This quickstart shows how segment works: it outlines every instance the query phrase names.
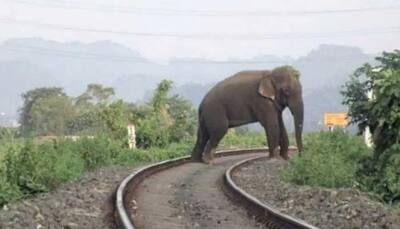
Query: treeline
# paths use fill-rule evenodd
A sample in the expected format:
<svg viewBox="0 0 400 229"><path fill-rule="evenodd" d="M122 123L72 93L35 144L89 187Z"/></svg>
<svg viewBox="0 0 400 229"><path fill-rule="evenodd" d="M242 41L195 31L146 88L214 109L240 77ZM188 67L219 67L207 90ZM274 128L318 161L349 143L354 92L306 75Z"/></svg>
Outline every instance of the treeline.
<svg viewBox="0 0 400 229"><path fill-rule="evenodd" d="M20 111L20 126L18 130L6 128L0 129L0 207L12 201L28 197L34 194L49 191L55 188L60 184L80 176L86 171L109 165L129 165L151 161L163 160L187 154L191 149L196 126L196 113L189 101L179 96L169 94L172 86L172 81L163 80L158 85L149 101L142 104L128 103L115 97L114 89L96 84L89 85L84 93L76 97L69 96L60 88L39 88L31 90L23 94L24 104ZM137 149L128 149L127 124L132 124L136 125ZM62 137L67 135L80 136L74 139Z"/></svg>
<svg viewBox="0 0 400 229"><path fill-rule="evenodd" d="M164 80L159 83L150 100L142 104L128 103L120 99L116 99L114 89L97 84L88 85L86 91L77 97L68 96L62 88L56 87L33 89L23 94L23 106L20 110L20 135L24 137L39 136L64 136L68 135L79 136L94 136L100 133L115 139L127 139L127 124L135 124L137 132L137 143L139 147L164 146L171 142L178 142L194 135L196 124L196 113L189 101L178 95L169 95L172 87L172 81Z"/></svg>

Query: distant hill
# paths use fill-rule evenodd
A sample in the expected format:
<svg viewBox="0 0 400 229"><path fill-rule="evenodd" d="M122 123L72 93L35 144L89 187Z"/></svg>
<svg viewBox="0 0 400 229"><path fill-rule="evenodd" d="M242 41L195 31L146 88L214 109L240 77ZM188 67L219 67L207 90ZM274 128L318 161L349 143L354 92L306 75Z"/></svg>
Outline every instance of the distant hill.
<svg viewBox="0 0 400 229"><path fill-rule="evenodd" d="M268 69L285 64L291 64L300 70L306 108L305 130L311 130L319 128L318 122L322 119L323 111L341 111L346 109L341 104L339 90L350 74L363 63L372 61L373 57L362 52L359 48L333 45L322 45L301 58L281 57L270 55L261 56L250 59L232 59L224 61L216 61L204 59L182 58L173 58L167 63L161 64L144 58L140 53L125 46L108 41L103 41L92 43L83 43L77 42L63 43L44 40L37 38L11 39L0 45L0 96L7 99L0 99L0 113L5 112L9 116L16 116L17 109L21 106L22 101L20 95L27 90L41 86L63 86L68 94L77 95L82 92L88 83L99 83L114 87L118 96L132 102L140 100L163 78L175 81L174 91L190 99L196 107L206 92L217 82L239 71L249 69Z"/></svg>
<svg viewBox="0 0 400 229"><path fill-rule="evenodd" d="M22 93L30 89L35 87L48 86L52 85L57 87L59 84L46 69L42 68L41 67L22 60L18 61L16 60L14 61L0 61L0 113L5 113L9 116L15 114L16 110L21 103L21 97Z"/></svg>

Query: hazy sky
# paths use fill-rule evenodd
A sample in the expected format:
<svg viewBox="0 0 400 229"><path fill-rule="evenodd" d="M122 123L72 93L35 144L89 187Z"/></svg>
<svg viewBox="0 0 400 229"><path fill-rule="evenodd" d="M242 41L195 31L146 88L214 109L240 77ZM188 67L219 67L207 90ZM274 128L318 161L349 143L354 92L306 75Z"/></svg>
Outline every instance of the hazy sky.
<svg viewBox="0 0 400 229"><path fill-rule="evenodd" d="M172 57L203 57L216 59L235 58L245 58L267 54L296 56L303 55L320 44L335 44L357 46L370 53L399 48L400 34L400 0L326 0L322 1L310 0L203 0L199 1L187 0L130 0L109 1L93 0L0 0L0 42L11 38L22 37L40 37L46 39L67 42L77 41L88 42L103 40L110 40L124 44L138 51L144 56L155 59L166 59Z"/></svg>

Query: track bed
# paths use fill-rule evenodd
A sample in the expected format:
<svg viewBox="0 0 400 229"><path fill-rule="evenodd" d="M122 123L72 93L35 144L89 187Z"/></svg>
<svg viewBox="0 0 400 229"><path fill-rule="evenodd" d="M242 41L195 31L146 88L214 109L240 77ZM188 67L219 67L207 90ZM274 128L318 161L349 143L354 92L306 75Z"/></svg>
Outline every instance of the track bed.
<svg viewBox="0 0 400 229"><path fill-rule="evenodd" d="M135 222L136 228L150 228L154 229L159 228L265 228L248 215L244 209L235 205L226 197L222 189L222 177L227 168L239 161L244 159L261 155L265 155L265 153L254 153L249 154L217 158L212 166L199 163L187 163L155 174L147 178L138 186L133 194L137 197L136 201L137 209L129 209L131 216Z"/></svg>

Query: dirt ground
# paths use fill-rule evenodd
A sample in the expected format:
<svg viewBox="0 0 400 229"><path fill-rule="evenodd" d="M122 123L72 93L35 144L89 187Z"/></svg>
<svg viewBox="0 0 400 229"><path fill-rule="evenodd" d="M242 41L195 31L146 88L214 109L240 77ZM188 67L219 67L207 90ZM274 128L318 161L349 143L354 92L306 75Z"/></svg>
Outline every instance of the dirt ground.
<svg viewBox="0 0 400 229"><path fill-rule="evenodd" d="M64 184L54 191L49 193L40 195L36 197L7 205L0 210L0 229L19 228L30 228L34 229L47 228L64 228L68 229L81 228L114 228L111 215L113 206L111 203L112 199L112 195L119 183L126 176L134 171L134 167L109 167L90 172L76 180Z"/></svg>
<svg viewBox="0 0 400 229"><path fill-rule="evenodd" d="M275 159L272 161L263 160L254 162L236 171L233 178L241 188L263 201L272 205L282 212L303 220L315 226L322 228L345 228L354 229L358 228L369 229L381 228L400 229L400 209L391 209L378 202L370 200L366 194L354 189L331 189L294 185L283 182L279 177L279 172L286 164L284 161Z"/></svg>

